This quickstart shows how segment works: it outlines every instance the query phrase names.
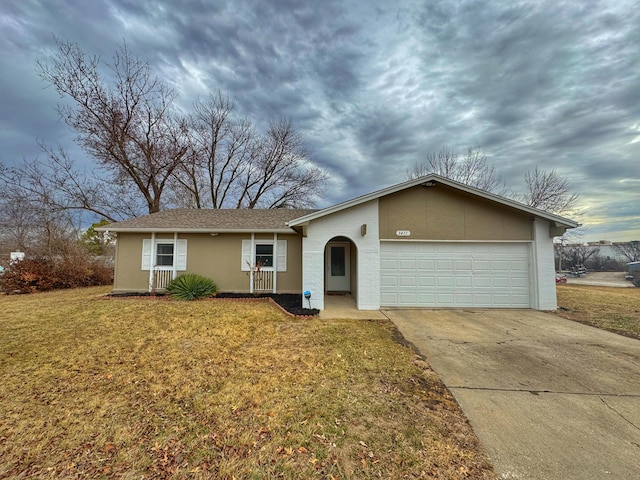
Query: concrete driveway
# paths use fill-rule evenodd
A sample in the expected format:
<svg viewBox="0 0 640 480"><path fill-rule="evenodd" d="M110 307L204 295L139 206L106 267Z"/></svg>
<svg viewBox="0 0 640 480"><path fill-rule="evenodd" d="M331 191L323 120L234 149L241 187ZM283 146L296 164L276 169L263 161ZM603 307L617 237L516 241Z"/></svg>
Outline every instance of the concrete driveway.
<svg viewBox="0 0 640 480"><path fill-rule="evenodd" d="M506 479L640 479L640 341L624 337L557 317L552 314L527 310L450 310L388 309L383 312L395 323L406 339L419 349L458 401L493 461L498 477Z"/></svg>

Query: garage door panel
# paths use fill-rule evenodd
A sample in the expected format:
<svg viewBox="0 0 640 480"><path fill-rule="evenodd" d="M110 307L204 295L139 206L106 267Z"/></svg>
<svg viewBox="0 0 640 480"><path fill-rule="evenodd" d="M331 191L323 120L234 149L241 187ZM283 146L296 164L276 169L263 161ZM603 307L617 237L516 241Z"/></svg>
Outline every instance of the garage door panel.
<svg viewBox="0 0 640 480"><path fill-rule="evenodd" d="M510 267L509 262L507 259L499 259L495 260L491 260L491 270L495 272L496 271L510 271Z"/></svg>
<svg viewBox="0 0 640 480"><path fill-rule="evenodd" d="M475 274L472 278L473 282L473 287L476 288L482 288L491 287L491 277L489 276L475 276Z"/></svg>
<svg viewBox="0 0 640 480"><path fill-rule="evenodd" d="M413 251L416 253L423 254L435 254L436 252L436 246L432 243L416 243L415 242Z"/></svg>
<svg viewBox="0 0 640 480"><path fill-rule="evenodd" d="M394 287L398 285L398 277L395 275L381 275L381 287Z"/></svg>
<svg viewBox="0 0 640 480"><path fill-rule="evenodd" d="M395 270L398 268L398 263L396 259L394 258L386 258L382 257L381 260L381 268L384 272L386 270L390 271Z"/></svg>
<svg viewBox="0 0 640 480"><path fill-rule="evenodd" d="M517 271L526 272L528 269L528 261L526 260L511 260L509 266L511 271L514 272L519 272Z"/></svg>
<svg viewBox="0 0 640 480"><path fill-rule="evenodd" d="M436 278L436 286L439 287L453 287L454 285L454 277L452 276L448 276L438 275Z"/></svg>
<svg viewBox="0 0 640 480"><path fill-rule="evenodd" d="M488 260L482 259L478 259L474 258L472 261L472 270L475 272L486 272L490 271L491 267L491 262Z"/></svg>
<svg viewBox="0 0 640 480"><path fill-rule="evenodd" d="M491 294L489 293L474 293L473 298L473 305L487 305L491 304Z"/></svg>
<svg viewBox="0 0 640 480"><path fill-rule="evenodd" d="M504 289L509 287L509 279L508 277L498 276L493 276L492 279L491 285L493 288L500 289Z"/></svg>
<svg viewBox="0 0 640 480"><path fill-rule="evenodd" d="M398 260L398 269L403 270L410 270L414 271L415 270L417 266L416 261L415 259L410 259L402 258Z"/></svg>
<svg viewBox="0 0 640 480"><path fill-rule="evenodd" d="M511 287L517 288L518 287L528 290L529 284L529 282L528 278L522 277L513 277L511 280Z"/></svg>
<svg viewBox="0 0 640 480"><path fill-rule="evenodd" d="M471 259L456 259L454 262L454 266L456 271L466 271L468 272L472 270L472 263L473 263Z"/></svg>
<svg viewBox="0 0 640 480"><path fill-rule="evenodd" d="M436 285L436 280L434 276L423 276L419 274L418 275L418 286L423 287L432 287Z"/></svg>
<svg viewBox="0 0 640 480"><path fill-rule="evenodd" d="M481 307L528 308L530 304L529 245L525 243L515 244L466 243L406 242L381 242L381 304L387 306Z"/></svg>
<svg viewBox="0 0 640 480"><path fill-rule="evenodd" d="M510 295L508 294L499 294L497 293L492 296L492 300L495 306L510 306Z"/></svg>
<svg viewBox="0 0 640 480"><path fill-rule="evenodd" d="M408 293L404 292L406 293L401 293L398 295L398 299L401 305L417 305L417 293Z"/></svg>
<svg viewBox="0 0 640 480"><path fill-rule="evenodd" d="M418 269L422 271L429 270L431 271L435 269L435 260L431 259L418 259L417 263Z"/></svg>
<svg viewBox="0 0 640 480"><path fill-rule="evenodd" d="M436 301L439 307L455 307L456 305L454 299L454 294L442 293L438 294L436 294Z"/></svg>
<svg viewBox="0 0 640 480"><path fill-rule="evenodd" d="M474 296L472 293L468 292L469 293L457 293L454 295L455 301L455 305L458 306L473 306L474 304Z"/></svg>
<svg viewBox="0 0 640 480"><path fill-rule="evenodd" d="M420 293L418 296L418 305L421 305L435 303L435 294L433 293Z"/></svg>
<svg viewBox="0 0 640 480"><path fill-rule="evenodd" d="M401 287L415 287L417 284L417 280L416 276L408 276L402 275L399 277L398 286Z"/></svg>
<svg viewBox="0 0 640 480"><path fill-rule="evenodd" d="M457 288L465 288L472 287L472 277L470 276L458 276L454 277L454 286Z"/></svg>
<svg viewBox="0 0 640 480"><path fill-rule="evenodd" d="M436 243L435 246L435 251L438 255L447 254L451 254L453 251L453 244L449 244L443 243L445 244L440 244Z"/></svg>
<svg viewBox="0 0 640 480"><path fill-rule="evenodd" d="M437 260L436 261L436 271L444 271L448 272L453 271L454 267L454 260L452 259L439 259Z"/></svg>
<svg viewBox="0 0 640 480"><path fill-rule="evenodd" d="M511 296L511 302L514 307L527 308L529 308L529 298L528 294L524 294L518 295L516 294Z"/></svg>

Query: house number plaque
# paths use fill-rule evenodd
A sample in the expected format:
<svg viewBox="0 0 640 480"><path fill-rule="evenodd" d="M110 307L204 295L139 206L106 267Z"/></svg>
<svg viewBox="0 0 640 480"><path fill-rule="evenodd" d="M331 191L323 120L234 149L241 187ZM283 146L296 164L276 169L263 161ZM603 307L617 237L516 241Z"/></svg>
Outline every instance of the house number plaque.
<svg viewBox="0 0 640 480"><path fill-rule="evenodd" d="M408 230L397 230L396 232L396 236L401 237L409 237L411 234L412 233Z"/></svg>

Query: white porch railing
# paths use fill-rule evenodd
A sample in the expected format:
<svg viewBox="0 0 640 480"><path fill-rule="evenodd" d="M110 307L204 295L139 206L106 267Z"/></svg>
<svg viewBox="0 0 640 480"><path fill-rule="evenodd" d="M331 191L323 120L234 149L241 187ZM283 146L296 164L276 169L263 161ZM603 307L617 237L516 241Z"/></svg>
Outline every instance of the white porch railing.
<svg viewBox="0 0 640 480"><path fill-rule="evenodd" d="M255 292L260 291L273 291L274 283L274 272L270 271L260 270L253 273L254 290Z"/></svg>
<svg viewBox="0 0 640 480"><path fill-rule="evenodd" d="M152 291L156 290L165 289L166 287L171 281L173 277L173 273L172 269L162 269L159 267L155 267L154 271L153 280L153 284L151 287Z"/></svg>

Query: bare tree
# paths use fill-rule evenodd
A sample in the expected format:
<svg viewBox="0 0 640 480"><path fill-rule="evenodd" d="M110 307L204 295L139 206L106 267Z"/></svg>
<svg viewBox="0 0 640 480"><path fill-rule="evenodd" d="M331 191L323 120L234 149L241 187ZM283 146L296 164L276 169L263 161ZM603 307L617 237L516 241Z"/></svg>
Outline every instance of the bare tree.
<svg viewBox="0 0 640 480"><path fill-rule="evenodd" d="M459 157L457 153L445 148L436 153L428 154L425 162L417 163L410 169L406 171L406 178L410 179L434 173L458 182L483 190L499 194L504 194L508 191L505 182L498 174L495 168L488 164L487 156L475 149L469 148L463 157Z"/></svg>
<svg viewBox="0 0 640 480"><path fill-rule="evenodd" d="M89 212L91 222L101 218L114 221L158 211L170 202L174 205L199 208L272 208L310 206L316 201L325 173L313 164L300 135L289 122L274 122L266 134L260 136L249 121L235 117L233 102L221 93L196 103L190 115L179 117L172 110L176 95L165 83L152 75L148 63L131 55L125 43L116 53L111 63L102 62L98 57L87 55L78 45L56 39L58 50L47 62L38 62L38 74L70 102L58 106L60 117L75 131L77 143L97 162L97 167L84 170L71 160L63 148L53 148L41 144L47 160L24 161L19 167L0 167L0 188L7 191L24 206L37 214L73 218L74 212ZM26 231L16 235L25 239Z"/></svg>
<svg viewBox="0 0 640 480"><path fill-rule="evenodd" d="M279 208L312 207L319 195L321 183L326 179L326 173L311 163L310 155L304 144L300 133L296 131L291 122L285 119L271 122L267 134L262 138L257 147L257 155L251 158L241 183L236 208Z"/></svg>
<svg viewBox="0 0 640 480"><path fill-rule="evenodd" d="M234 118L234 103L219 91L217 96L210 95L205 101L199 100L195 103L193 111L188 120L191 150L188 155L188 161L184 162L174 173L173 196L175 203L183 207L202 208L221 208L235 206L237 184L245 174L257 153L258 145L258 137L251 123L247 120Z"/></svg>
<svg viewBox="0 0 640 480"><path fill-rule="evenodd" d="M31 207L29 200L21 191L12 189L2 188L0 192L0 239L7 249L25 251L33 241L36 230L38 224L37 217Z"/></svg>
<svg viewBox="0 0 640 480"><path fill-rule="evenodd" d="M612 245L615 251L626 258L630 262L635 262L640 261L640 241L632 241L625 243L616 243Z"/></svg>
<svg viewBox="0 0 640 480"><path fill-rule="evenodd" d="M138 215L145 210L136 191L131 189L130 183L115 180L107 181L94 172L90 173L76 166L62 148L53 149L42 144L41 147L47 156L46 160L37 159L30 161L24 160L19 167L8 167L0 166L0 188L13 199L6 208L13 208L10 203L15 203L36 213L45 207L50 214L54 213L61 215L65 212L87 212L91 215L112 221L116 221Z"/></svg>
<svg viewBox="0 0 640 480"><path fill-rule="evenodd" d="M521 201L526 204L532 207L558 214L568 214L572 213L578 200L578 194L572 192L572 188L566 179L559 176L555 170L548 172L536 168L532 171L525 173L525 180L527 187L526 193L522 196Z"/></svg>
<svg viewBox="0 0 640 480"><path fill-rule="evenodd" d="M158 212L161 207L161 198L169 179L182 162L188 150L185 123L170 113L175 94L166 84L151 75L148 63L132 56L125 43L117 52L112 63L103 65L99 58L86 55L77 44L57 40L58 51L49 62L38 62L38 73L43 79L56 88L60 96L72 100L71 104L62 104L57 108L61 117L75 132L78 142L88 154L99 161L110 176L109 181L117 185L133 184L143 196L149 213ZM100 72L103 66L109 71L109 80Z"/></svg>
<svg viewBox="0 0 640 480"><path fill-rule="evenodd" d="M561 254L563 258L567 261L571 268L577 268L586 265L589 259L594 255L598 255L600 250L599 247L584 245L574 245L576 244L562 247Z"/></svg>
<svg viewBox="0 0 640 480"><path fill-rule="evenodd" d="M41 254L49 254L54 251L59 252L66 247L75 232L75 219L70 211L66 211L56 208L55 199L48 196L46 192L35 192L32 186L25 187L18 181L15 183L9 184L5 182L0 190L0 229L4 234L4 243L12 249L16 249L28 252L37 252ZM7 169L3 166L0 170L0 177L7 175Z"/></svg>
<svg viewBox="0 0 640 480"><path fill-rule="evenodd" d="M326 173L314 165L299 133L288 120L272 121L266 134L259 134L247 119L237 118L234 114L234 103L228 98L219 93L196 103L189 119L191 149L187 160L173 174L172 197L177 205L196 208L288 208L313 206L320 193L320 186L326 178Z"/></svg>
<svg viewBox="0 0 640 480"><path fill-rule="evenodd" d="M548 172L536 168L525 174L526 192L522 194L517 193L508 188L505 182L498 174L494 167L489 165L486 156L477 150L469 149L464 157L460 158L457 154L447 149L443 149L436 154L428 154L425 162L417 163L410 169L406 171L406 178L410 179L434 173L461 183L483 190L512 198L526 205L542 210L561 215L573 214L577 213L575 209L579 196L575 193L567 180L559 176L555 170Z"/></svg>

